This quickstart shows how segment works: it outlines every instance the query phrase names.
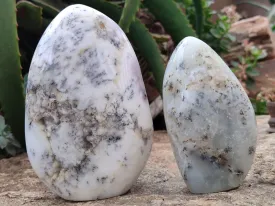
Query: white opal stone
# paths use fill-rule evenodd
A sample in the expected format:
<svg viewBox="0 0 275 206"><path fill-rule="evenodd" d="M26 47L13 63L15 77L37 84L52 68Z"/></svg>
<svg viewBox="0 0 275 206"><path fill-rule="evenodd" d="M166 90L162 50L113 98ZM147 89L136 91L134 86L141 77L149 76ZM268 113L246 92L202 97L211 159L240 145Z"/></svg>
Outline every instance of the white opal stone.
<svg viewBox="0 0 275 206"><path fill-rule="evenodd" d="M253 108L247 95L238 80L222 59L205 42L193 37L187 37L181 41L173 53L166 69L163 86L163 96L164 112L166 124L178 166L189 190L193 193L207 193L224 191L239 187L245 178L252 165L255 151L257 132L256 122Z"/></svg>
<svg viewBox="0 0 275 206"><path fill-rule="evenodd" d="M114 21L98 11L83 5L73 5L64 9L52 22L46 30L37 47L32 61L28 77L26 101L25 130L28 156L34 170L41 180L56 194L67 200L82 201L108 198L126 193L134 184L145 165L151 151L152 141L153 125L145 89L140 70L139 64L133 49L125 34Z"/></svg>

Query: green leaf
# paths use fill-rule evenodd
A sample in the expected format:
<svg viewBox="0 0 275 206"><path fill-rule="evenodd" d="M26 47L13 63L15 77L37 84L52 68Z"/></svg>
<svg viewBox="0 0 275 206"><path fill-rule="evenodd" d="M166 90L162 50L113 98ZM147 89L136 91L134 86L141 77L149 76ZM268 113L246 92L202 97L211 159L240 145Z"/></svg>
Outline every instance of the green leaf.
<svg viewBox="0 0 275 206"><path fill-rule="evenodd" d="M236 41L236 37L233 35L228 33L227 36L226 34L227 39L228 37L231 42L235 42Z"/></svg>
<svg viewBox="0 0 275 206"><path fill-rule="evenodd" d="M17 4L17 20L19 27L21 27L28 31L37 33L41 32L42 26L42 8L31 3L32 2L24 1L19 1Z"/></svg>
<svg viewBox="0 0 275 206"><path fill-rule="evenodd" d="M46 15L46 17L51 18L53 18L61 11L53 5L42 0L30 0L30 1L39 6L43 8L43 16Z"/></svg>
<svg viewBox="0 0 275 206"><path fill-rule="evenodd" d="M256 47L252 47L250 51L252 55L257 57L258 56L261 54L261 50Z"/></svg>
<svg viewBox="0 0 275 206"><path fill-rule="evenodd" d="M16 155L17 152L20 151L21 147L18 141L15 139L14 138L12 134L9 126L5 124L5 121L3 116L0 116L0 153L1 151L1 150L5 150L8 154L13 156Z"/></svg>
<svg viewBox="0 0 275 206"><path fill-rule="evenodd" d="M18 41L17 29L16 24L16 6L15 1L9 0L2 0L0 10L0 27L1 29L0 36L0 100L1 106L4 113L5 120L11 127L12 132L17 140L19 141L23 148L25 148L24 119L25 115L25 101L23 91L23 79L21 73L20 59Z"/></svg>
<svg viewBox="0 0 275 206"><path fill-rule="evenodd" d="M124 30L125 33L127 33L129 32L129 28L131 24L135 19L136 12L138 11L140 4L140 0L126 0L125 3L124 7L119 23L120 27Z"/></svg>
<svg viewBox="0 0 275 206"><path fill-rule="evenodd" d="M239 63L236 61L231 61L230 64L234 67L239 67Z"/></svg>
<svg viewBox="0 0 275 206"><path fill-rule="evenodd" d="M231 70L234 74L235 73L240 69L236 67L237 68L231 68Z"/></svg>
<svg viewBox="0 0 275 206"><path fill-rule="evenodd" d="M230 40L226 38L222 38L220 42L221 45L219 46L225 46L228 51L230 49L231 41Z"/></svg>
<svg viewBox="0 0 275 206"><path fill-rule="evenodd" d="M201 38L201 37L203 30L204 20L204 16L202 4L202 0L193 0L193 3L195 7L196 15L196 32L199 38Z"/></svg>
<svg viewBox="0 0 275 206"><path fill-rule="evenodd" d="M196 34L189 22L187 18L181 10L177 7L176 3L172 0L144 0L144 4L149 10L156 18L156 19L160 21L164 28L171 36L176 45L184 38L188 36L196 36Z"/></svg>
<svg viewBox="0 0 275 206"><path fill-rule="evenodd" d="M238 58L241 64L244 65L246 62L245 58L242 56L238 56Z"/></svg>
<svg viewBox="0 0 275 206"><path fill-rule="evenodd" d="M42 2L49 5L57 10L59 10L59 11L63 9L69 5L64 2L66 1L60 0L39 0Z"/></svg>
<svg viewBox="0 0 275 206"><path fill-rule="evenodd" d="M134 46L135 46L147 62L149 66L149 69L153 72L156 83L156 86L160 94L162 95L162 88L163 80L165 69L163 61L161 57L161 54L156 43L149 32L145 27L140 21L135 21L132 25L130 29L130 35L129 37Z"/></svg>
<svg viewBox="0 0 275 206"><path fill-rule="evenodd" d="M223 31L226 31L227 29L224 22L223 21L219 21L218 24L220 28L222 28Z"/></svg>
<svg viewBox="0 0 275 206"><path fill-rule="evenodd" d="M5 149L7 147L8 143L9 143L7 139L0 135L0 149Z"/></svg>
<svg viewBox="0 0 275 206"><path fill-rule="evenodd" d="M227 21L228 19L228 17L224 15L218 14L219 19L223 21Z"/></svg>
<svg viewBox="0 0 275 206"><path fill-rule="evenodd" d="M260 74L260 72L254 68L249 66L248 68L247 66L246 73L247 75L251 77L259 76Z"/></svg>
<svg viewBox="0 0 275 206"><path fill-rule="evenodd" d="M221 33L216 29L212 28L210 31L213 36L217 38L221 38Z"/></svg>
<svg viewBox="0 0 275 206"><path fill-rule="evenodd" d="M0 117L0 133L2 133L5 128L5 120L3 116L1 114Z"/></svg>
<svg viewBox="0 0 275 206"><path fill-rule="evenodd" d="M262 101L251 98L250 99L250 100L254 109L256 115L264 115L268 114L267 105L266 106L266 101Z"/></svg>

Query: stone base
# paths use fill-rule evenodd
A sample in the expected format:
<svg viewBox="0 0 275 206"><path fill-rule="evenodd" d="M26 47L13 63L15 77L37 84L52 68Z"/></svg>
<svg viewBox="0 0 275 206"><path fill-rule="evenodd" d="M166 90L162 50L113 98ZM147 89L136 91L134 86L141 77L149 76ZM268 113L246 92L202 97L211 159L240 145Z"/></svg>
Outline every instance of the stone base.
<svg viewBox="0 0 275 206"><path fill-rule="evenodd" d="M275 134L267 134L266 131L269 127L268 122L269 116L257 116L258 128L258 143L253 166L243 184L238 188L231 191L200 195L191 193L187 188L179 172L166 132L155 132L153 148L150 158L144 170L136 183L132 188L130 193L118 197L95 201L72 203L64 200L51 193L47 189L39 180L33 171L25 154L12 158L0 160L0 206L17 206L21 205L28 206L47 206L51 205L60 206L69 206L73 205L78 206L129 206L133 205L142 206L168 206L178 205L191 206L221 205L225 206L234 205L247 205L251 206L274 205L275 201L275 197L274 193L275 189L275 163L275 151L274 147L275 143Z"/></svg>

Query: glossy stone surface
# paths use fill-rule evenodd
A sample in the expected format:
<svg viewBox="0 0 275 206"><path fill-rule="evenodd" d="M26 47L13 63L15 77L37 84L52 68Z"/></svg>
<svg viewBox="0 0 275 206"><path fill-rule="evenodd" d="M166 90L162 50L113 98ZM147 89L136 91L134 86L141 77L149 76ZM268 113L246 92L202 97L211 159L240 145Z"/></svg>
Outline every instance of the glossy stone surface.
<svg viewBox="0 0 275 206"><path fill-rule="evenodd" d="M239 187L245 178L253 162L256 145L257 130L255 117L253 108L245 92L240 83L232 72L220 57L206 44L197 38L191 37L187 37L181 41L173 53L166 69L163 86L163 96L164 112L166 124L178 166L185 181L189 189L193 193L207 193L224 191Z"/></svg>
<svg viewBox="0 0 275 206"><path fill-rule="evenodd" d="M135 182L145 165L151 151L153 127L149 106L138 62L133 49L125 34L116 23L101 13L89 7L82 5L72 5L63 10L52 22L46 30L37 47L31 64L27 85L25 125L27 150L29 159L34 170L40 179L56 194L67 200L81 201L107 198L123 194L129 190Z"/></svg>

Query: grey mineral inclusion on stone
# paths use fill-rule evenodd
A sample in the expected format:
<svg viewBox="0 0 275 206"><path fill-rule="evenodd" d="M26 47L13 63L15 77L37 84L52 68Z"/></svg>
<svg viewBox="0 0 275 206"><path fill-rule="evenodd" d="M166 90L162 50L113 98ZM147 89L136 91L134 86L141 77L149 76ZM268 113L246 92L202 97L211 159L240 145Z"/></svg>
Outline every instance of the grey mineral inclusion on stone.
<svg viewBox="0 0 275 206"><path fill-rule="evenodd" d="M125 34L114 21L98 11L83 5L72 5L60 12L45 31L36 49L31 65L28 77L26 100L25 128L28 157L35 172L50 190L64 199L76 201L103 199L123 194L129 190L135 182L143 169L149 157L152 145L153 124L147 97L137 58L133 49Z"/></svg>
<svg viewBox="0 0 275 206"><path fill-rule="evenodd" d="M185 182L192 193L208 193L224 191L239 187L242 183L250 169L253 162L256 145L257 129L256 121L254 111L249 99L239 81L221 58L206 44L197 38L191 37L186 37L179 44L173 53L169 61L165 74L163 86L163 100L165 120L168 132L176 159L178 165Z"/></svg>

